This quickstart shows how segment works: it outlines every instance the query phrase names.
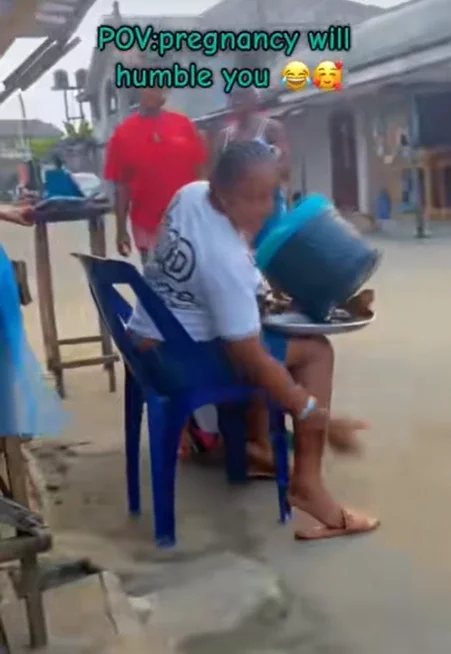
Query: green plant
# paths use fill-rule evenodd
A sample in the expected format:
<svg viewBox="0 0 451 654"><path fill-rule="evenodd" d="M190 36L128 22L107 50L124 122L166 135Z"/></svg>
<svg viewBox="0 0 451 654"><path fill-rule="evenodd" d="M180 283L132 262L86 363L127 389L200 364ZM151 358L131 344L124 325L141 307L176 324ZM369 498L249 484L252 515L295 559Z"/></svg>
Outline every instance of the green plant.
<svg viewBox="0 0 451 654"><path fill-rule="evenodd" d="M45 159L50 154L53 149L61 140L57 138L51 138L49 139L32 139L30 142L30 148L33 159L41 160Z"/></svg>
<svg viewBox="0 0 451 654"><path fill-rule="evenodd" d="M73 123L69 122L64 123L64 127L66 134L66 138L93 138L93 128L87 120L81 120L77 126Z"/></svg>

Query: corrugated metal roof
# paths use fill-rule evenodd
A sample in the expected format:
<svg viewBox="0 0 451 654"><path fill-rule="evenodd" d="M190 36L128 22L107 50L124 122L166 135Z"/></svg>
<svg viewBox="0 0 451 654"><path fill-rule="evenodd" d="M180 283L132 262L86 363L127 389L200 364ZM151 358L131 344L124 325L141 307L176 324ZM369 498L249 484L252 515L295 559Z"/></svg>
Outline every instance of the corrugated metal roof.
<svg viewBox="0 0 451 654"><path fill-rule="evenodd" d="M27 37L45 38L46 42L42 44L4 81L5 91L0 94L0 104L10 96L15 90L26 88L59 61L62 56L79 42L79 40L69 40L89 9L94 4L95 0L0 0L0 55L5 52L16 38Z"/></svg>
<svg viewBox="0 0 451 654"><path fill-rule="evenodd" d="M394 7L354 27L352 33L352 49L348 52L335 52L327 50L323 52L313 52L304 46L293 53L293 59L298 59L313 67L322 59L342 60L347 70L357 70L431 47L443 41L451 40L450 0L414 0ZM285 60L280 58L278 64L273 67L275 80Z"/></svg>
<svg viewBox="0 0 451 654"><path fill-rule="evenodd" d="M319 25L323 27L332 23L341 23L349 21L349 15L353 17L354 22L359 22L384 11L375 5L362 4L351 0L299 0L223 0L202 13L201 18L202 23L236 29L251 25L254 29L267 25L273 27L282 24L287 28L296 29L298 25L309 26L314 30Z"/></svg>
<svg viewBox="0 0 451 654"><path fill-rule="evenodd" d="M37 119L24 121L20 120L0 120L0 139L14 137L18 135L22 135L26 138L37 139L48 139L59 138L63 136L63 132L53 125Z"/></svg>
<svg viewBox="0 0 451 654"><path fill-rule="evenodd" d="M357 69L369 66L383 61L400 57L415 51L427 49L438 43L451 39L451 5L450 0L416 0L396 7L385 14L372 18L355 29L353 47L350 54L348 64L350 69Z"/></svg>

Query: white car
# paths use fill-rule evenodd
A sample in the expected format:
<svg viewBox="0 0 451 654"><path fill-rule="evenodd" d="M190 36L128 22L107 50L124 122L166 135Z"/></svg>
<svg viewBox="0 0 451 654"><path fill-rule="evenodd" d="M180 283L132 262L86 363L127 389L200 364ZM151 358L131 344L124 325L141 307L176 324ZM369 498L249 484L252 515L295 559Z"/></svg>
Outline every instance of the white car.
<svg viewBox="0 0 451 654"><path fill-rule="evenodd" d="M72 173L72 176L80 188L83 194L87 197L92 197L102 195L104 195L103 187L101 179L93 173L85 172L80 172L78 173Z"/></svg>

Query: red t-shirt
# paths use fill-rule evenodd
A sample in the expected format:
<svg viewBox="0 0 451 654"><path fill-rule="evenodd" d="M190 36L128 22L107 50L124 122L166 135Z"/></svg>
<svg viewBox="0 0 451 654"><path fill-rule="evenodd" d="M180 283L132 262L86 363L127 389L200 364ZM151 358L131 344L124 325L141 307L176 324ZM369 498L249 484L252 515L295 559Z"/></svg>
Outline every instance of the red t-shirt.
<svg viewBox="0 0 451 654"><path fill-rule="evenodd" d="M104 175L107 180L128 185L131 205L130 218L133 226L150 233L155 232L173 195L183 186L198 179L200 169L207 161L207 150L205 142L191 121L184 115L169 111L163 111L157 117L152 117L135 114L124 120L116 129L108 145Z"/></svg>

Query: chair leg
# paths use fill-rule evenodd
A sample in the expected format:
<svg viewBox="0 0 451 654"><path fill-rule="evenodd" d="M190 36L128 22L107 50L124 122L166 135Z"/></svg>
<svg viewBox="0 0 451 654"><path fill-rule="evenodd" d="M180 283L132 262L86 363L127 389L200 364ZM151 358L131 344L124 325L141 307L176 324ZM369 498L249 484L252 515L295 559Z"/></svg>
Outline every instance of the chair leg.
<svg viewBox="0 0 451 654"><path fill-rule="evenodd" d="M247 403L242 403L224 404L218 407L218 416L219 428L224 440L227 478L230 483L243 483L247 481L247 467L246 444L247 433L246 430L246 413Z"/></svg>
<svg viewBox="0 0 451 654"><path fill-rule="evenodd" d="M173 547L176 543L175 514L175 483L178 453L182 431L188 416L174 409L170 404L156 401L152 398L147 403L148 426L149 432L149 447L151 459L151 471L154 517L154 535L158 547Z"/></svg>
<svg viewBox="0 0 451 654"><path fill-rule="evenodd" d="M283 412L271 406L270 411L270 432L274 455L276 470L276 478L278 494L279 514L280 523L285 524L291 517L291 508L288 501L289 477L289 454L288 443L286 435L285 416Z"/></svg>
<svg viewBox="0 0 451 654"><path fill-rule="evenodd" d="M126 366L125 367L125 433L126 467L127 485L129 513L133 515L139 515L141 510L140 489L140 437L144 400L140 388Z"/></svg>
<svg viewBox="0 0 451 654"><path fill-rule="evenodd" d="M44 611L43 601L40 587L39 570L36 554L32 554L22 559L21 564L23 586L25 590L25 603L30 631L30 647L33 649L39 649L47 646L47 629Z"/></svg>

